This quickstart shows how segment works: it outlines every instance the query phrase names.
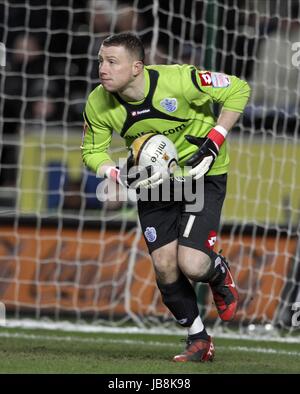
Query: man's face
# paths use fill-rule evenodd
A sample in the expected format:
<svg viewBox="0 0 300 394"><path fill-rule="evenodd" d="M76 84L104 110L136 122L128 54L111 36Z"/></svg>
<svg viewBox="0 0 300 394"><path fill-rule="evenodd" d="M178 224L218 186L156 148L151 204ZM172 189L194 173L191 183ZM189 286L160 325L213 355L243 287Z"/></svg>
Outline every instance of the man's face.
<svg viewBox="0 0 300 394"><path fill-rule="evenodd" d="M101 46L99 53L99 74L100 80L103 86L107 91L112 92L121 91L125 89L134 79L136 68L136 63L138 63L131 55L123 46Z"/></svg>

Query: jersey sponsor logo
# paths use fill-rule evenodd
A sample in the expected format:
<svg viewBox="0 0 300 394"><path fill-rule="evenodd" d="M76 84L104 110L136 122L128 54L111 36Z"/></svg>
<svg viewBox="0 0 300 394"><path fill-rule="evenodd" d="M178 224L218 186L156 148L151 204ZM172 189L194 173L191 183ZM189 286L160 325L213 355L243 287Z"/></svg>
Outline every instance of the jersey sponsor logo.
<svg viewBox="0 0 300 394"><path fill-rule="evenodd" d="M211 72L201 72L198 74L200 78L201 86L210 86L212 85L212 81Z"/></svg>
<svg viewBox="0 0 300 394"><path fill-rule="evenodd" d="M222 73L211 73L211 76L212 86L218 88L228 87L230 84L230 80L228 76Z"/></svg>
<svg viewBox="0 0 300 394"><path fill-rule="evenodd" d="M217 239L217 235L215 231L210 231L207 239L205 243L205 246L210 249L214 249L213 248L215 244Z"/></svg>
<svg viewBox="0 0 300 394"><path fill-rule="evenodd" d="M134 137L135 138L140 137L145 134L152 133L162 134L166 136L179 132L185 129L186 125L187 124L183 123L178 126L173 128L161 131L159 130L153 130L143 131L135 134Z"/></svg>
<svg viewBox="0 0 300 394"><path fill-rule="evenodd" d="M156 241L157 237L156 229L153 227L147 227L144 233L145 236L148 241L152 243Z"/></svg>
<svg viewBox="0 0 300 394"><path fill-rule="evenodd" d="M186 125L184 123L174 128L168 129L161 132L159 133L164 135L167 136L173 134L182 130L185 129Z"/></svg>
<svg viewBox="0 0 300 394"><path fill-rule="evenodd" d="M170 112L174 112L176 111L178 106L177 99L175 98L166 98L161 101L160 100L160 104L166 111Z"/></svg>
<svg viewBox="0 0 300 394"><path fill-rule="evenodd" d="M133 117L137 116L147 113L151 112L150 111L150 109L142 109L144 110L136 111L132 111L131 114Z"/></svg>

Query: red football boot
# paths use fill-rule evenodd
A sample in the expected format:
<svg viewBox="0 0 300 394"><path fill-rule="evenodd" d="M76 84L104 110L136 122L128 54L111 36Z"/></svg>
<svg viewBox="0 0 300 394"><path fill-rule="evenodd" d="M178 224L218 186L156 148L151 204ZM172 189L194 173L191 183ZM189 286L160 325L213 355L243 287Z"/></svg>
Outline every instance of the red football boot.
<svg viewBox="0 0 300 394"><path fill-rule="evenodd" d="M233 319L235 315L237 309L238 303L238 293L233 279L230 271L228 263L223 256L221 258L219 255L220 261L221 267L220 267L223 273L223 280L215 285L210 283L210 285L217 310L220 317L223 321L229 321Z"/></svg>
<svg viewBox="0 0 300 394"><path fill-rule="evenodd" d="M181 354L174 356L173 361L176 362L186 362L190 361L199 362L213 361L215 351L211 336L208 340L201 339L197 339L193 340L187 339L187 345L185 350Z"/></svg>

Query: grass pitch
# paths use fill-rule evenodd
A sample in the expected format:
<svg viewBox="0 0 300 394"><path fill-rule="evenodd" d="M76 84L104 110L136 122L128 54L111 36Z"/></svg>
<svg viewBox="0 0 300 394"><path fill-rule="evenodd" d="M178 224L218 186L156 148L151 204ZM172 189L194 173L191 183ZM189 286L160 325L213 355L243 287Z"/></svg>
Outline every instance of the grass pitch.
<svg viewBox="0 0 300 394"><path fill-rule="evenodd" d="M49 374L187 374L228 373L241 374L300 373L300 343L285 343L279 342L215 338L216 355L213 363L175 363L171 361L173 356L181 351L185 345L178 336L132 334L80 333L48 330L16 329L4 327L0 329L0 373L11 374Z"/></svg>

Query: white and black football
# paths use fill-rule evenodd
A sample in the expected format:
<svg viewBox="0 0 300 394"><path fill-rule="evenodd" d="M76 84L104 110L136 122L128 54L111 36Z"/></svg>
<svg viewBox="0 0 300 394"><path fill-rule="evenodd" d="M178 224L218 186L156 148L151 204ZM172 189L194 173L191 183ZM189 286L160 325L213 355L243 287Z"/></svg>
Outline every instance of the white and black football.
<svg viewBox="0 0 300 394"><path fill-rule="evenodd" d="M173 174L178 165L178 156L176 148L172 141L160 134L148 133L136 139L135 139L130 148L129 156L134 160L132 164L140 168L145 168L151 165L154 169L157 168L161 171L163 179L169 178L170 174Z"/></svg>

